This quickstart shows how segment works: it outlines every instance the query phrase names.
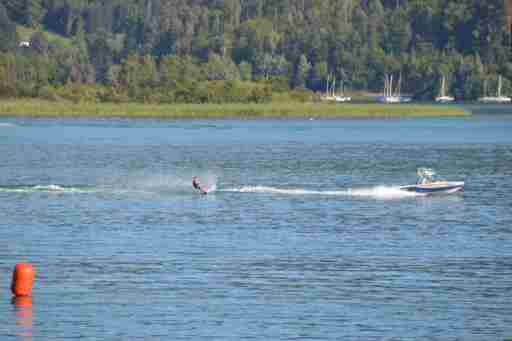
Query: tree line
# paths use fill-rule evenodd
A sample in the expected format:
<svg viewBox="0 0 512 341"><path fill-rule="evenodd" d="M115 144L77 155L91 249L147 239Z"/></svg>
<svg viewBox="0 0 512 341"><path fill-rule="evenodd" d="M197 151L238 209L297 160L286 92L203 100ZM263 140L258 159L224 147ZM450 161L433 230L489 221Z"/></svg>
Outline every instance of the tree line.
<svg viewBox="0 0 512 341"><path fill-rule="evenodd" d="M438 94L441 77L446 77L450 92L460 99L472 100L495 88L499 74L504 78L503 91L511 91L512 67L510 51L510 34L506 28L504 1L495 0L176 0L3 0L0 4L0 96L120 102L127 101L178 103L229 102L269 102L276 93L303 99L310 92L324 92L328 78L342 80L348 88L358 91L381 92L386 74L402 75L402 92L411 93L417 99L430 99ZM20 28L30 32L28 43L22 43Z"/></svg>

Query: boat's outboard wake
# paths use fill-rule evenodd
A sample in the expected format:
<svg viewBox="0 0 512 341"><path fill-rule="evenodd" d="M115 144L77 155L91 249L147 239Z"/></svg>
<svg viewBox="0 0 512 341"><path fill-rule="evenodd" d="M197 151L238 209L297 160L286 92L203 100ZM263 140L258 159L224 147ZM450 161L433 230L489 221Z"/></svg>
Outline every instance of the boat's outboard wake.
<svg viewBox="0 0 512 341"><path fill-rule="evenodd" d="M53 193L90 193L95 191L91 188L88 188L84 186L72 186L62 185L51 184L47 185L20 185L4 186L0 186L0 192L21 193L36 193L40 192Z"/></svg>
<svg viewBox="0 0 512 341"><path fill-rule="evenodd" d="M189 183L185 181L168 183L164 186L161 182L156 185L152 180L150 184L132 184L132 186L102 186L98 187L75 185L59 185L55 184L43 185L22 185L0 186L0 193L43 193L58 194L89 193L127 195L139 195L153 196L157 194L165 194L190 193ZM384 199L392 199L419 196L424 194L401 190L399 186L381 186L354 188L324 191L299 188L283 188L268 186L244 186L236 188L218 189L216 183L212 182L207 193L213 193L217 192L224 193L254 193L269 194L287 196L328 196L351 197L362 197Z"/></svg>
<svg viewBox="0 0 512 341"><path fill-rule="evenodd" d="M401 190L399 186L376 186L368 188L348 189L347 191L348 195L354 196L365 197L372 197L388 199L401 198L408 197L421 196L421 193L406 192Z"/></svg>
<svg viewBox="0 0 512 341"><path fill-rule="evenodd" d="M155 176L131 177L124 177L101 179L98 183L89 185L61 184L50 183L48 184L24 184L0 185L0 193L17 193L36 194L40 193L53 194L97 194L104 197L113 196L139 196L150 197L189 194L192 193L191 183L188 177L172 176ZM212 177L205 177L209 193L215 192L217 187L216 178Z"/></svg>
<svg viewBox="0 0 512 341"><path fill-rule="evenodd" d="M297 189L287 188L289 189L266 186L242 186L244 187L219 190L225 192L254 193L262 193L286 195L336 196L355 197L369 197L385 199L401 198L419 196L420 194L401 190L399 186L379 186L363 188L354 188L326 191L321 191L296 188Z"/></svg>

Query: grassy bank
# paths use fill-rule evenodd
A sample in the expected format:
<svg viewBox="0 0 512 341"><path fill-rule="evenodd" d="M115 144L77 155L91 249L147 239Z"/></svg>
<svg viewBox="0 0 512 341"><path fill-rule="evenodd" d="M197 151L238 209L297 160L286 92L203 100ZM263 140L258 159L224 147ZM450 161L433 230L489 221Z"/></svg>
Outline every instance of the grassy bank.
<svg viewBox="0 0 512 341"><path fill-rule="evenodd" d="M38 100L16 99L14 100L0 100L0 116L61 117L113 117L146 118L280 118L307 117L323 118L364 117L421 117L466 116L471 114L455 106L405 104L343 104L321 103L279 103L257 104L150 104L128 103L117 104L111 103L87 103L55 102Z"/></svg>

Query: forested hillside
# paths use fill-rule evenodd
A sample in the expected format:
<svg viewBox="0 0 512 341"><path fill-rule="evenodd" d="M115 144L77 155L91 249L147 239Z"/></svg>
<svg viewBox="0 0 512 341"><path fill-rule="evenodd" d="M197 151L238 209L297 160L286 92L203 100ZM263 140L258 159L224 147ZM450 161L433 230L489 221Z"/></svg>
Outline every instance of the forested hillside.
<svg viewBox="0 0 512 341"><path fill-rule="evenodd" d="M351 90L374 92L382 91L385 74L401 74L403 91L414 95L416 99L430 99L438 93L441 75L447 76L450 92L460 99L471 100L484 94L485 90L495 92L498 74L504 76L504 92L511 90L512 62L502 0L179 0L0 0L0 97L38 97L55 100L66 99L77 101L208 102L265 102L278 95L302 98L309 92L324 91L327 78L341 80Z"/></svg>

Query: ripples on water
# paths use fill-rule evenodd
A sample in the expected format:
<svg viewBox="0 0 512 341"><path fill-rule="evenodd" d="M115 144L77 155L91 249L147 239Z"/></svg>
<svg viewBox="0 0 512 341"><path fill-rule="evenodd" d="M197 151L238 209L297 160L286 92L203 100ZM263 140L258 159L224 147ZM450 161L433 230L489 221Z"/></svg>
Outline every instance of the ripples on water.
<svg viewBox="0 0 512 341"><path fill-rule="evenodd" d="M511 193L512 140L509 136L512 120L507 116L477 116L470 119L292 121L11 120L0 124L0 269L2 273L0 339L105 339L340 340L427 339L450 340L501 340L512 336ZM448 179L467 181L464 194L430 197L401 192L397 186L415 181L415 169L420 166L432 166ZM13 264L26 259L38 267L38 276L32 305L10 302L9 284ZM189 182L194 174L215 189L207 196L196 195Z"/></svg>

